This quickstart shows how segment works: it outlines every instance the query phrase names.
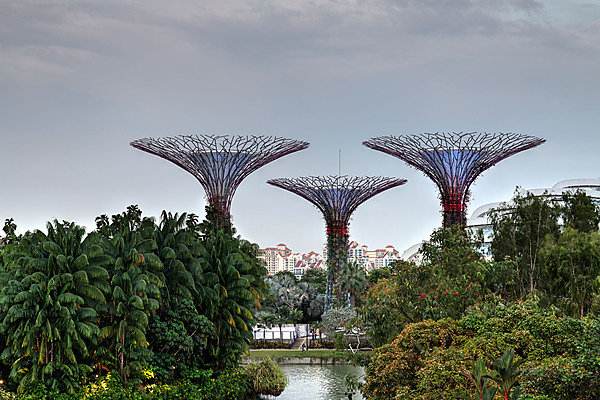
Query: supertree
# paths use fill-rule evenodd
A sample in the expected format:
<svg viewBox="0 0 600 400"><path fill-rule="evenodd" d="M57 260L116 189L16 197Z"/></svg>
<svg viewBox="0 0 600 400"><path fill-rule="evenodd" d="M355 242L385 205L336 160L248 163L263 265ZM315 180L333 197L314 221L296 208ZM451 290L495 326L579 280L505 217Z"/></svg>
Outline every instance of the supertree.
<svg viewBox="0 0 600 400"><path fill-rule="evenodd" d="M320 210L325 220L327 239L327 292L326 307L330 308L333 302L342 303L342 295L338 287L338 276L343 265L347 262L349 239L349 225L351 216L358 206L372 197L388 189L405 184L406 180L402 179L382 177L315 176L314 176L272 179L267 181L271 185L285 189L302 197L310 202Z"/></svg>
<svg viewBox="0 0 600 400"><path fill-rule="evenodd" d="M394 156L404 161L409 165L421 171L435 183L439 190L443 216L443 226L447 228L455 226L464 228L466 224L466 208L469 198L471 185L481 173L505 158L544 143L544 139L521 134L509 133L479 133L475 132L461 133L425 133L421 135L385 136L375 138L362 142L365 146Z"/></svg>
<svg viewBox="0 0 600 400"><path fill-rule="evenodd" d="M179 135L181 136L154 138L143 138L132 141L130 145L138 149L158 156L172 162L192 174L200 183L205 191L208 205L207 209L215 213L214 217L218 225L228 230L231 229L230 209L233 196L240 183L251 173L270 162L288 154L305 149L310 145L306 142L271 136L236 136L214 135Z"/></svg>

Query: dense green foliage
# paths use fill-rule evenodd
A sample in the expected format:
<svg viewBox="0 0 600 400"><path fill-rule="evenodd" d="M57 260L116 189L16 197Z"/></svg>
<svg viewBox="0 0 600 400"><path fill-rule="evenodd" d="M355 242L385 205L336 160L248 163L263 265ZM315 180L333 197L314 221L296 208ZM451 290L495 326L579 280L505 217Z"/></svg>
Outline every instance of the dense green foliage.
<svg viewBox="0 0 600 400"><path fill-rule="evenodd" d="M469 309L461 319L427 320L407 325L394 341L375 350L375 355L367 368L366 383L362 389L372 399L389 399L401 395L411 399L460 399L477 392L475 382L467 377L472 374L474 361L487 356L488 376L503 380L492 371L502 372L502 368L494 368L494 361L501 359L506 349L513 349L517 358L525 363L519 367L515 360L514 368L518 367L524 372L514 377L513 386L519 385L523 393L533 396L547 396L552 399L595 399L600 397L600 358L597 335L600 319L576 319L568 317L559 317L531 302L500 305L488 304ZM503 394L502 386L498 384L498 395Z"/></svg>
<svg viewBox="0 0 600 400"><path fill-rule="evenodd" d="M263 304L262 308L264 312L259 315L265 325L289 323L305 323L319 320L324 310L325 297L317 284L305 281L298 281L292 273L288 271L283 271L267 278L266 282L269 287L269 292Z"/></svg>
<svg viewBox="0 0 600 400"><path fill-rule="evenodd" d="M54 221L47 225L46 233L38 230L17 237L14 221L7 220L4 228L6 236L0 245L0 343L3 347L0 374L6 390L18 392L22 398L159 399L192 398L247 398L251 392L249 376L237 370L241 356L247 349L255 323L254 312L259 309L267 291L263 277L266 271L256 256L257 247L233 235L233 228L204 231L222 225L208 220L199 225L195 215L163 213L158 224L153 218L143 217L137 206L130 206L125 212L111 216L102 215L96 219L97 229L89 234L75 223ZM146 384L146 393L139 392L140 384Z"/></svg>
<svg viewBox="0 0 600 400"><path fill-rule="evenodd" d="M426 261L419 265L402 261L392 264L386 277L382 276L369 290L361 314L364 324L368 327L372 342L376 347L389 342L403 329L406 324L421 321L428 318L439 319L447 317L456 318L461 316L467 308L480 301L487 296L491 296L495 288L491 279L492 268L474 248L474 242L465 232L442 229L433 233L431 240L422 250Z"/></svg>
<svg viewBox="0 0 600 400"><path fill-rule="evenodd" d="M356 299L357 295L361 298L360 296L367 286L367 272L363 266L355 261L345 263L341 269L339 281L340 291L343 293L348 293L350 300L350 307L353 311L356 306Z"/></svg>
<svg viewBox="0 0 600 400"><path fill-rule="evenodd" d="M245 369L251 381L253 393L258 396L259 395L279 396L283 391L287 385L288 381L286 376L277 363L274 362L272 358L267 357L258 363L251 363L247 365Z"/></svg>
<svg viewBox="0 0 600 400"><path fill-rule="evenodd" d="M600 283L598 279L600 261L598 227L600 216L598 208L589 197L579 191L573 194L565 194L559 202L552 198L528 194L515 196L511 205L504 205L492 214L493 238L491 246L495 261L511 266L503 272L506 277L504 292L504 298L515 300L531 295L539 297L544 304L558 307L569 315L582 317L597 306ZM565 223L559 226L561 220Z"/></svg>
<svg viewBox="0 0 600 400"><path fill-rule="evenodd" d="M400 261L369 276L370 285L360 316L376 349L368 366L363 392L369 399L462 399L495 400L504 399L539 400L600 399L600 320L597 313L600 305L600 238L598 230L600 215L594 203L581 192L556 198L527 195L516 196L513 203L501 207L491 216L494 232L491 245L494 258L488 261L479 252L480 245L471 233L447 229L437 230L421 251L424 262L417 264Z"/></svg>

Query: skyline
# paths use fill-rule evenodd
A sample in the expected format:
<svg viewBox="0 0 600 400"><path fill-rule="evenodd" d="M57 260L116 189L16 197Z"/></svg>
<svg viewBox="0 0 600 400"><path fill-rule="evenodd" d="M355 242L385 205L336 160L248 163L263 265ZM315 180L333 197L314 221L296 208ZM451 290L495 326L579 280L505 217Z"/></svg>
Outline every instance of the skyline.
<svg viewBox="0 0 600 400"><path fill-rule="evenodd" d="M551 186L564 179L599 178L598 160L600 113L600 1L575 2L523 0L496 2L488 0L440 0L300 1L176 0L167 4L161 1L0 1L0 152L3 168L0 220L13 217L20 231L45 228L45 222L57 217L94 229L97 215L121 213L129 204L138 204L144 215L158 217L161 211L204 213L205 198L201 185L183 169L128 146L133 139L184 134L269 135L310 142L310 148L267 164L244 180L232 200L233 223L241 236L264 247L283 243L301 253L322 249L325 242L324 222L318 210L300 197L266 184L269 179L338 174L353 176L377 176L407 179L407 184L376 196L357 208L350 225L350 239L370 247L392 245L401 252L424 239L442 222L436 186L424 175L392 157L366 148L361 142L374 137L435 132L516 132L546 139L547 143L504 160L482 174L472 185L467 217L480 205L510 199L518 186L528 189Z"/></svg>

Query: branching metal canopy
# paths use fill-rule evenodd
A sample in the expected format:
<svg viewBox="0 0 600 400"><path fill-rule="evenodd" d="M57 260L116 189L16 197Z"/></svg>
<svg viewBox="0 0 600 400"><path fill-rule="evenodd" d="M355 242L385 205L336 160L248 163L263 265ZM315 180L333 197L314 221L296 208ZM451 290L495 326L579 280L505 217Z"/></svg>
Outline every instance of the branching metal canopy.
<svg viewBox="0 0 600 400"><path fill-rule="evenodd" d="M268 163L288 154L305 149L309 146L307 142L271 136L236 136L214 135L180 135L180 136L156 138L144 138L132 141L129 145L172 162L192 174L200 183L205 190L208 201L213 203L223 212L229 214L234 193L241 182L253 172Z"/></svg>
<svg viewBox="0 0 600 400"><path fill-rule="evenodd" d="M421 135L385 136L375 138L362 142L365 146L389 154L398 158L427 175L438 187L444 215L444 227L466 222L465 214L469 196L469 189L472 184L481 173L505 158L520 152L538 146L546 141L543 139L527 135L511 133L479 133L475 132L465 133L445 133L426 133Z"/></svg>
<svg viewBox="0 0 600 400"><path fill-rule="evenodd" d="M314 204L322 213L327 225L343 226L347 227L351 216L358 206L372 197L388 189L405 184L405 179L382 177L358 177L336 176L307 176L309 177L271 179L266 183L285 189L302 197Z"/></svg>

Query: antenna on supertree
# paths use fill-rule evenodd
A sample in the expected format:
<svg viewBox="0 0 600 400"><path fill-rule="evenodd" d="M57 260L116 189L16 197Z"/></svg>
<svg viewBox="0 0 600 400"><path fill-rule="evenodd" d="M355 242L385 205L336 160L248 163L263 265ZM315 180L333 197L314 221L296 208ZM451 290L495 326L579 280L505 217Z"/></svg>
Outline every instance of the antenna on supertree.
<svg viewBox="0 0 600 400"><path fill-rule="evenodd" d="M409 165L421 171L435 183L440 193L440 198L443 211L443 227L459 226L464 229L466 222L466 208L469 198L471 185L481 173L502 160L517 153L538 146L546 141L543 139L522 134L508 133L461 133L426 133L422 135L384 136L375 138L362 142L365 146L394 156L404 161Z"/></svg>
<svg viewBox="0 0 600 400"><path fill-rule="evenodd" d="M342 266L347 262L349 239L349 225L351 216L358 206L372 197L388 189L405 184L407 180L403 179L380 177L315 176L314 176L307 177L270 179L266 183L285 189L302 197L317 207L322 213L326 223L327 245L327 286L326 309L330 308L333 302L342 302L341 293L338 286L338 276Z"/></svg>
<svg viewBox="0 0 600 400"><path fill-rule="evenodd" d="M216 213L217 223L227 230L231 229L230 214L231 204L233 196L240 183L250 174L261 167L279 158L291 153L305 149L309 146L308 142L270 136L182 135L178 136L157 138L143 138L132 141L129 145L172 162L192 174L200 183L205 191L209 209Z"/></svg>

